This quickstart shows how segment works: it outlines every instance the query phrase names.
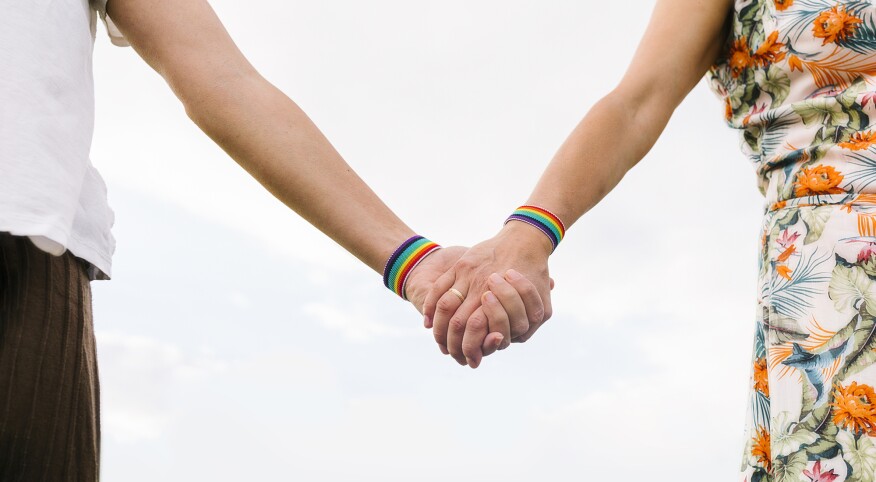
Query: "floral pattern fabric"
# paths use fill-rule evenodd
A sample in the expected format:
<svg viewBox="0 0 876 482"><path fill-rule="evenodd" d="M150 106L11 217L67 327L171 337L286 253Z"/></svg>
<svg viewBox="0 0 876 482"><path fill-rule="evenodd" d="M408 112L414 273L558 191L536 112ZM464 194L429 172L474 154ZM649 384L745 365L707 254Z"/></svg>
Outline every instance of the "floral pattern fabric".
<svg viewBox="0 0 876 482"><path fill-rule="evenodd" d="M876 3L872 0L736 0L726 49L708 75L712 88L723 100L727 124L741 132L742 149L755 166L760 189L766 198L766 213L762 227L758 282L759 291L744 453L740 480L747 482L876 482L876 125L876 42Z"/></svg>

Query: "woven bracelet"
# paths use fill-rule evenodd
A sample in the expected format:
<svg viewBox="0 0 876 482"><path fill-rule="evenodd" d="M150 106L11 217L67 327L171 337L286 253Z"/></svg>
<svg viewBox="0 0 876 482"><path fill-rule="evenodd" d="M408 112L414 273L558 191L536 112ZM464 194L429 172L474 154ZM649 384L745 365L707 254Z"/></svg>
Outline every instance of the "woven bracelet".
<svg viewBox="0 0 876 482"><path fill-rule="evenodd" d="M384 285L403 299L407 300L405 293L405 288L408 276L418 264L430 254L441 248L439 245L421 236L413 236L398 247L388 260L385 267L383 277Z"/></svg>
<svg viewBox="0 0 876 482"><path fill-rule="evenodd" d="M544 233L550 240L555 250L565 235L565 226L559 218L548 210L536 206L524 205L514 211L505 222L518 221L523 222L535 227Z"/></svg>

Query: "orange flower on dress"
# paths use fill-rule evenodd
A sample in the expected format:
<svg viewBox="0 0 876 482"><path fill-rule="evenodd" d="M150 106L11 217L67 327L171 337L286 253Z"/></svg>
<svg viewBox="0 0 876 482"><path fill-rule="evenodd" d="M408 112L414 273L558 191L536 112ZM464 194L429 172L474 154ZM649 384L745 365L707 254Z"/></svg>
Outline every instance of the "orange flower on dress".
<svg viewBox="0 0 876 482"><path fill-rule="evenodd" d="M733 115L733 110L731 102L728 96L726 99L725 97L725 119L728 121L732 119Z"/></svg>
<svg viewBox="0 0 876 482"><path fill-rule="evenodd" d="M772 205L771 210L775 210L782 209L787 206L787 202L786 200L782 200L777 202Z"/></svg>
<svg viewBox="0 0 876 482"><path fill-rule="evenodd" d="M777 261L782 262L786 261L790 256L796 252L796 246L792 245L786 249L778 256Z"/></svg>
<svg viewBox="0 0 876 482"><path fill-rule="evenodd" d="M781 51L785 44L778 42L778 31L774 31L769 36L761 45L753 55L752 60L755 65L762 67L772 63L779 62L785 58L786 53Z"/></svg>
<svg viewBox="0 0 876 482"><path fill-rule="evenodd" d="M788 58L788 64L791 69L791 73L797 70L803 71L803 66L802 62L799 57L791 54Z"/></svg>
<svg viewBox="0 0 876 482"><path fill-rule="evenodd" d="M792 279L790 275L792 271L788 266L784 265L779 265L781 266L777 266L776 270L778 275L790 281Z"/></svg>
<svg viewBox="0 0 876 482"><path fill-rule="evenodd" d="M771 473L772 465L770 442L770 436L769 431L765 428L761 427L757 429L756 436L752 438L753 442L751 454L760 465L769 473Z"/></svg>
<svg viewBox="0 0 876 482"><path fill-rule="evenodd" d="M754 382L754 389L766 396L769 397L768 373L767 368L767 362L766 358L759 358L755 361L753 374Z"/></svg>
<svg viewBox="0 0 876 482"><path fill-rule="evenodd" d="M735 78L739 76L744 70L754 65L754 61L752 58L746 37L742 37L734 42L729 51L729 62L731 70L731 75Z"/></svg>
<svg viewBox="0 0 876 482"><path fill-rule="evenodd" d="M786 10L793 5L794 1L795 0L774 0L776 10L778 11L782 11Z"/></svg>
<svg viewBox="0 0 876 482"><path fill-rule="evenodd" d="M839 143L838 145L843 148L856 151L859 150L867 149L876 142L876 135L871 131L864 132L855 132L848 141Z"/></svg>
<svg viewBox="0 0 876 482"><path fill-rule="evenodd" d="M842 182L844 176L830 166L819 165L811 169L803 168L797 175L795 194L798 197L810 195L833 194L839 194L845 192L837 186Z"/></svg>
<svg viewBox="0 0 876 482"><path fill-rule="evenodd" d="M854 34L862 20L848 13L844 6L836 5L829 10L821 13L815 20L813 26L813 33L814 37L824 39L822 46L832 42L842 41Z"/></svg>
<svg viewBox="0 0 876 482"><path fill-rule="evenodd" d="M834 394L834 401L830 404L833 408L833 420L836 425L851 430L856 434L865 433L870 436L876 435L876 393L872 387L867 385L858 385L856 381L845 387L837 383Z"/></svg>

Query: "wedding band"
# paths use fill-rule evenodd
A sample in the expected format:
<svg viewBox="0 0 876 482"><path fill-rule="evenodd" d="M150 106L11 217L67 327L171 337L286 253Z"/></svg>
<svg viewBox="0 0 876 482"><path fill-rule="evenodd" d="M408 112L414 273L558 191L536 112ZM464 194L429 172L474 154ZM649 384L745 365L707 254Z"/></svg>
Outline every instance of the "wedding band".
<svg viewBox="0 0 876 482"><path fill-rule="evenodd" d="M461 302L465 302L465 296L458 290L454 288L451 288L447 291L458 297Z"/></svg>

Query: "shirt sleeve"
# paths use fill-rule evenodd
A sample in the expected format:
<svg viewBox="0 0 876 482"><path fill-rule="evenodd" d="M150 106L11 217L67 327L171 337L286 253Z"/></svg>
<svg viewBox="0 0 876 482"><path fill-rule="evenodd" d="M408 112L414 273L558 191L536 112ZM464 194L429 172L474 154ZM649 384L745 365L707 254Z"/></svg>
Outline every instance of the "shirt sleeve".
<svg viewBox="0 0 876 482"><path fill-rule="evenodd" d="M125 47L130 45L121 32L120 32L106 12L106 5L108 0L92 0L92 4L93 6L104 23L108 34L113 44L117 46Z"/></svg>

